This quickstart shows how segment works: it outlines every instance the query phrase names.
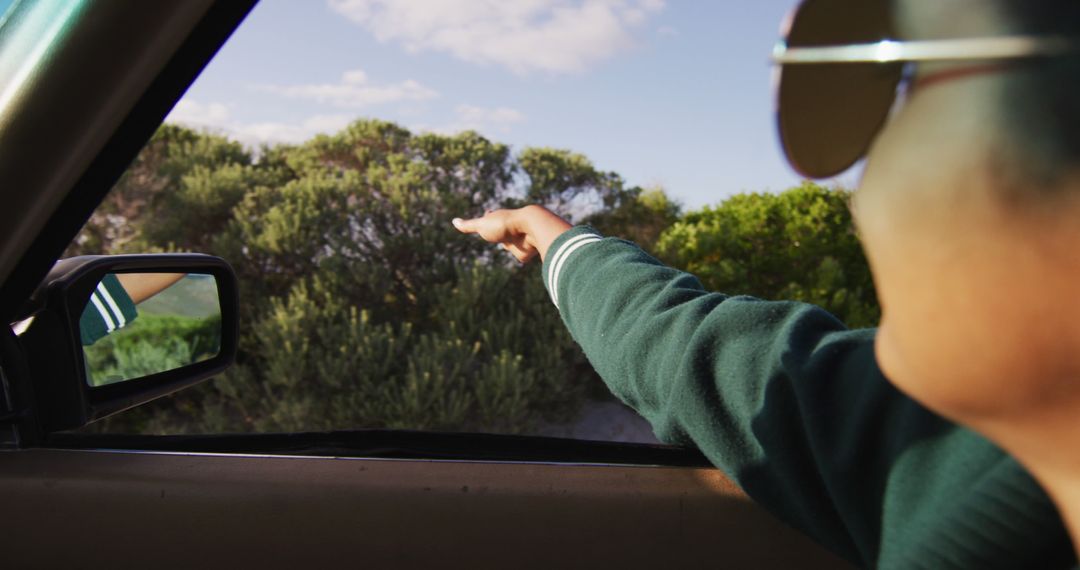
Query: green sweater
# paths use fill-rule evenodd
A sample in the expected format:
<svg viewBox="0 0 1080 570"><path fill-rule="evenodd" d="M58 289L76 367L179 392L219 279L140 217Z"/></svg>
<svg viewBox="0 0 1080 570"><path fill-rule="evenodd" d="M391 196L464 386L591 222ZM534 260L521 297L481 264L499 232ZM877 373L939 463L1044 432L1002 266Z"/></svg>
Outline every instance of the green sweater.
<svg viewBox="0 0 1080 570"><path fill-rule="evenodd" d="M743 296L733 297L705 291L695 277L664 266L630 242L598 236L591 228L578 226L555 240L543 267L544 281L567 326L611 391L647 419L662 442L696 447L765 508L848 560L862 566L888 568L1029 568L1068 567L1075 558L1060 516L1041 488L1013 458L979 435L938 416L896 390L881 374L873 353L874 330L850 330L823 309L795 302L769 302Z"/></svg>
<svg viewBox="0 0 1080 570"><path fill-rule="evenodd" d="M137 309L118 278L113 274L107 274L92 292L89 300L80 318L80 334L82 346L89 346L109 334L127 325L137 317Z"/></svg>

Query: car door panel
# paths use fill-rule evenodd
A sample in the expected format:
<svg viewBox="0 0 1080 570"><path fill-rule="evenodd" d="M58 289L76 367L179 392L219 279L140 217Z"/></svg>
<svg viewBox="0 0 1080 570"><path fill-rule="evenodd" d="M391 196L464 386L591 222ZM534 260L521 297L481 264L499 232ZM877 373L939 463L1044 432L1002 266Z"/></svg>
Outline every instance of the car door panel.
<svg viewBox="0 0 1080 570"><path fill-rule="evenodd" d="M3 556L16 567L219 567L223 566L274 567L349 565L381 567L582 567L628 567L835 568L844 564L751 503L719 470L703 468L445 461L42 449L0 452L0 496L4 497L6 516L19 523L4 535Z"/></svg>

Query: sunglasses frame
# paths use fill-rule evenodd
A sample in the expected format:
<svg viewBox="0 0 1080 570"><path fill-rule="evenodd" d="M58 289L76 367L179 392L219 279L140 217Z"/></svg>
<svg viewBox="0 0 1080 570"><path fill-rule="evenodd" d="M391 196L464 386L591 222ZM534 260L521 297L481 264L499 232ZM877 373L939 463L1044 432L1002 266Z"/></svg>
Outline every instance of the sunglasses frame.
<svg viewBox="0 0 1080 570"><path fill-rule="evenodd" d="M787 161L798 173L809 178L826 178L839 175L864 158L868 147L844 166L821 167L806 157L789 138L781 102L785 67L806 68L816 65L855 64L903 65L891 105L895 106L896 102L914 75L914 66L920 62L958 63L971 61L998 62L1014 60L1057 57L1080 54L1080 36L1043 35L1024 35L905 41L888 38L876 42L827 45L789 46L789 36L805 3L793 11L783 27L783 37L776 45L770 58L776 72L775 79L776 117L780 138ZM891 113L885 112L875 130L879 132Z"/></svg>
<svg viewBox="0 0 1080 570"><path fill-rule="evenodd" d="M774 64L781 65L825 64L834 63L876 63L993 60L1003 60L1061 56L1080 52L1080 42L1075 38L1060 36L1001 36L994 37L912 41L885 40L873 43L830 46L788 47L786 40L781 40L774 49L771 59Z"/></svg>

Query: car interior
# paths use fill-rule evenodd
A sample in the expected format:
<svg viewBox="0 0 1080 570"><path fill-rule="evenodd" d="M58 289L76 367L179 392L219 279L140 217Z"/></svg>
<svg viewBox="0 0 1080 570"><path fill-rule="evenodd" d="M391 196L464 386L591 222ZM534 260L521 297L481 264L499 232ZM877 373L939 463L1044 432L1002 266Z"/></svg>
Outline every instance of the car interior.
<svg viewBox="0 0 1080 570"><path fill-rule="evenodd" d="M0 342L0 496L10 523L0 534L3 565L12 568L115 567L315 567L346 565L381 567L630 567L837 568L847 564L767 513L695 450L658 444L585 441L556 437L369 429L276 433L151 435L97 432L78 428L210 379L234 363L244 326L237 309L246 302L227 259L209 255L154 253L62 259L63 252L191 84L256 4L255 0L16 2L0 22L0 193L0 308L11 325ZM166 279L209 300L203 317L210 330L205 351L189 354L174 367L131 379L90 359L86 311L94 308L106 333L122 325L124 301L105 288L109 281L134 277Z"/></svg>

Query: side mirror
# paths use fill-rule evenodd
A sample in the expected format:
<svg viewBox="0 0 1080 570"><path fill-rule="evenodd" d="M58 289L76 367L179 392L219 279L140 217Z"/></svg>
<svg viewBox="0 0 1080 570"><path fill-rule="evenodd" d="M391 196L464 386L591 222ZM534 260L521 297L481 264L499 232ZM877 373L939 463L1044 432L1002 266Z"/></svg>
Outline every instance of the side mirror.
<svg viewBox="0 0 1080 570"><path fill-rule="evenodd" d="M33 314L18 324L19 338L26 350L40 428L45 432L76 428L200 382L226 369L235 360L238 331L236 278L230 266L220 258L196 254L85 256L58 261L33 299Z"/></svg>

